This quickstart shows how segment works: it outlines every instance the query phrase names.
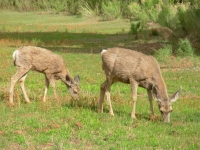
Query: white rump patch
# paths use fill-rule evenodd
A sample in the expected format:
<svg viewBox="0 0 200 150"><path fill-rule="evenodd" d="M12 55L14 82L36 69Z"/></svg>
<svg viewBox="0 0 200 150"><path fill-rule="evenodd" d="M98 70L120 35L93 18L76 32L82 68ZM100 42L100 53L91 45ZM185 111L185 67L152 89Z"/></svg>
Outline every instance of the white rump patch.
<svg viewBox="0 0 200 150"><path fill-rule="evenodd" d="M108 50L103 49L101 53L101 55Z"/></svg>
<svg viewBox="0 0 200 150"><path fill-rule="evenodd" d="M16 50L13 52L13 59L16 60L18 56L19 52L20 51Z"/></svg>

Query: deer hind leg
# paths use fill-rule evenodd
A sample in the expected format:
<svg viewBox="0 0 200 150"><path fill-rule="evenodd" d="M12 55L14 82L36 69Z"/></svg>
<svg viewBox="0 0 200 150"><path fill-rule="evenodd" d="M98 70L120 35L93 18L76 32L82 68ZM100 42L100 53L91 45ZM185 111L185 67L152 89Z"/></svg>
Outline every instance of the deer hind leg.
<svg viewBox="0 0 200 150"><path fill-rule="evenodd" d="M11 79L11 83L9 93L9 101L10 105L14 105L13 101L14 91L14 87L16 83L20 78L22 82L22 83L20 83L23 93L24 94L25 88L24 87L23 83L25 79L27 77L23 77L26 76L26 75L30 69L27 69L18 67L18 69L15 75L13 75L13 77ZM27 95L26 93L26 96L24 95L26 97Z"/></svg>
<svg viewBox="0 0 200 150"><path fill-rule="evenodd" d="M24 86L24 82L26 78L27 74L26 74L21 78L19 80L21 89L24 95L25 99L27 103L30 103L30 101L28 97Z"/></svg>
<svg viewBox="0 0 200 150"><path fill-rule="evenodd" d="M107 79L106 82L106 86L105 87L106 91L105 92L107 99L107 100L109 107L109 112L111 116L115 116L114 115L111 102L110 95L110 88L112 84L112 81L109 79Z"/></svg>
<svg viewBox="0 0 200 150"><path fill-rule="evenodd" d="M153 105L152 100L153 100L152 91L147 89L148 97L149 97L150 107L150 119L154 120L153 119L155 118L154 115Z"/></svg>
<svg viewBox="0 0 200 150"><path fill-rule="evenodd" d="M138 86L136 82L134 81L130 81L132 93L132 101L133 99L132 109L131 118L132 118L136 119L135 112L136 108L137 96L137 90Z"/></svg>
<svg viewBox="0 0 200 150"><path fill-rule="evenodd" d="M101 83L100 90L100 95L99 106L98 111L99 113L103 113L103 105L105 92L106 88L105 90L106 82L106 80L102 85Z"/></svg>

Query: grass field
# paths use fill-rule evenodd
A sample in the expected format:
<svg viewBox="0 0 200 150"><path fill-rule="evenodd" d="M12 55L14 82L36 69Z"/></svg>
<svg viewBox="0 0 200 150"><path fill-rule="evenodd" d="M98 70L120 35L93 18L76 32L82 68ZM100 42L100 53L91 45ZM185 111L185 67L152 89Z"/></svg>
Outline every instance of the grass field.
<svg viewBox="0 0 200 150"><path fill-rule="evenodd" d="M167 149L196 150L200 149L200 98L199 85L200 81L199 60L199 56L196 57L195 64L189 67L185 67L191 60L182 58L171 63L165 64L161 62L161 66L166 66L162 70L165 81L168 88L168 93L171 94L177 90L181 85L183 89L179 100L173 104L173 111L171 115L171 123L167 124L162 121L156 102L154 102L154 108L157 120L151 121L149 118L149 104L146 90L139 88L136 112L137 120L131 119L131 94L129 85L118 83L113 85L111 95L115 117L111 117L108 113L108 108L105 102L104 114L98 114L97 111L100 84L106 79L101 67L100 51L104 48L117 46L131 48L131 49L142 48L137 50L153 55L153 48L159 48L160 45L158 41L134 41L132 36L128 35L130 24L127 20L117 20L109 22L102 22L95 18L80 18L76 16L67 16L63 14L59 15L39 13L24 13L5 11L0 11L0 109L0 149L6 150L17 149L21 150L46 149L58 149L99 150L103 149L110 150L150 149L163 150ZM25 84L29 96L31 100L31 104L24 104L24 98L18 83L16 86L14 99L15 107L9 107L7 104L11 76L15 73L16 69L13 65L12 52L18 47L24 45L33 45L47 48L62 56L73 76L79 73L81 80L80 84L81 90L81 94L78 102L72 101L64 84L59 81L56 82L57 90L60 101L59 105L55 102L51 86L48 92L48 99L46 104L41 102L44 90L44 75L34 72L29 72ZM173 66L179 66L179 69L174 69Z"/></svg>

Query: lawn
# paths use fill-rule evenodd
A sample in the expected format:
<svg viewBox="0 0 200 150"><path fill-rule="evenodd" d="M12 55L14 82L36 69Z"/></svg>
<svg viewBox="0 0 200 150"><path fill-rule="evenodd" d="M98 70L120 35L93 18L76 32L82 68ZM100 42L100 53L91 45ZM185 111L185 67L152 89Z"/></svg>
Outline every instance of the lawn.
<svg viewBox="0 0 200 150"><path fill-rule="evenodd" d="M156 118L153 122L149 119L150 111L146 90L139 88L138 93L138 99L136 109L137 120L131 119L131 96L130 85L118 83L113 85L111 91L111 96L115 117L111 117L108 112L108 107L105 102L104 114L97 113L100 84L104 82L105 76L102 70L100 53L103 48L118 46L140 51L149 54L154 54L154 50L159 48L163 42L153 40L149 41L143 40L135 40L129 33L130 23L126 18L108 22L101 21L96 18L81 18L77 16L68 16L64 14L53 14L37 13L33 12L25 13L5 11L0 11L0 71L1 75L0 80L0 149L8 150L15 149L25 150L40 149L92 149L100 149L112 150L119 149L123 150L136 149L182 149L180 150L200 149L200 98L199 85L200 81L199 60L199 55L195 59L195 64L191 65L184 65L192 61L184 58L167 64L160 62L161 66L166 66L161 69L167 86L169 95L175 92L181 85L183 89L180 98L173 105L173 111L171 114L171 122L167 124L162 121L156 102L154 100L154 107ZM24 45L33 45L47 48L62 56L72 76L79 74L81 79L80 83L81 93L79 101L73 101L70 96L64 84L59 81L56 82L57 90L60 102L59 104L54 100L53 91L51 87L49 89L46 103L42 103L45 82L44 75L36 72L29 72L25 84L31 103L32 104L26 104L22 93L18 83L16 86L14 100L15 106L10 108L7 104L10 79L17 69L13 66L12 54L15 49Z"/></svg>

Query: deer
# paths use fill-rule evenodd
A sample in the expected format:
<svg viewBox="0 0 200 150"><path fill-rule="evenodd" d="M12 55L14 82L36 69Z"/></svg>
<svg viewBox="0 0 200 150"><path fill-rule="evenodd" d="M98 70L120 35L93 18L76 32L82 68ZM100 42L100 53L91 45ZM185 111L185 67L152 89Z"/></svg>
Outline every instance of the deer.
<svg viewBox="0 0 200 150"><path fill-rule="evenodd" d="M19 81L21 89L23 93L26 103L30 103L30 100L26 92L24 85L24 83L28 73L30 70L45 74L45 85L44 96L42 102L46 102L47 93L49 86L50 83L53 88L54 94L55 99L58 100L56 89L55 80L60 80L65 84L68 89L71 96L76 100L78 99L78 94L79 96L80 90L79 85L80 79L79 75L76 75L73 79L70 74L70 73L66 67L63 58L59 55L54 53L47 49L38 47L30 46L22 46L24 47L17 48L13 53L14 64L17 68L17 72L11 77L11 82L9 94L9 103L10 105L14 105L13 100L14 92L14 88L15 84Z"/></svg>
<svg viewBox="0 0 200 150"><path fill-rule="evenodd" d="M182 87L176 92L169 97L168 98L167 89L164 80L162 76L160 68L158 63L154 57L149 55L146 55L140 52L118 47L113 48L103 49L101 53L102 63L102 68L104 71L106 76L106 80L100 86L100 96L98 110L99 113L103 113L103 108L104 96L106 95L108 106L109 104L109 112L111 116L115 116L114 115L111 103L110 95L111 85L117 82L125 83L126 84L130 84L131 88L132 106L131 118L137 119L135 113L137 98L137 90L139 86L147 90L147 92L150 104L150 117L151 119L155 118L154 114L153 105L152 101L154 97L157 102L159 109L164 122L170 123L170 114L172 111L172 103L176 101L179 97Z"/></svg>

